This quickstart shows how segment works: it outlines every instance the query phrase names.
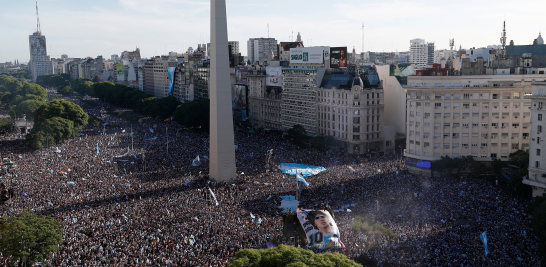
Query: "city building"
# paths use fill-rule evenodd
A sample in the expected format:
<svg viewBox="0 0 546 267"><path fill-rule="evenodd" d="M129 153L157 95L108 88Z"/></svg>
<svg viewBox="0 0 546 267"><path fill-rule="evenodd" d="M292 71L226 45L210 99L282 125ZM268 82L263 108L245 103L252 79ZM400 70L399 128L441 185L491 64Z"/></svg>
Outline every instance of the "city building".
<svg viewBox="0 0 546 267"><path fill-rule="evenodd" d="M468 76L410 76L405 87L407 94L406 117L408 122L406 131L407 135L405 155L413 162L438 160L442 156L456 157L471 156L477 160L487 162L497 159L508 160L510 154L520 149L525 150L529 149L529 145L531 114L531 101L528 96L532 93L531 83L535 80L544 79L543 75L470 75ZM427 173L431 170L411 167L412 171Z"/></svg>
<svg viewBox="0 0 546 267"><path fill-rule="evenodd" d="M283 81L282 92L281 117L283 130L287 130L296 125L302 125L308 134L314 136L318 134L317 127L317 89L321 80L320 73L321 71L319 67L291 67L289 68L282 68ZM321 72L324 73L324 68Z"/></svg>
<svg viewBox="0 0 546 267"><path fill-rule="evenodd" d="M121 54L121 58L119 59L123 59L134 60L141 59L140 50L138 47L134 50L136 51L123 51ZM116 59L117 55L112 55L112 60Z"/></svg>
<svg viewBox="0 0 546 267"><path fill-rule="evenodd" d="M185 102L194 100L194 97L193 70L190 63L179 63L174 73L173 96L179 101L183 103Z"/></svg>
<svg viewBox="0 0 546 267"><path fill-rule="evenodd" d="M434 43L426 43L424 39L414 39L410 41L409 62L417 65L423 68L430 66L434 63L434 47L435 49Z"/></svg>
<svg viewBox="0 0 546 267"><path fill-rule="evenodd" d="M532 187L533 193L532 192L533 197L542 196L546 193L546 141L544 131L546 128L546 104L546 82L536 82L532 84L531 107L531 122L529 158L529 175L522 182Z"/></svg>
<svg viewBox="0 0 546 267"><path fill-rule="evenodd" d="M282 67L268 67L258 66L253 69L248 71L247 77L249 94L248 99L249 99L250 121L253 126L267 130L277 130L282 131L282 114L281 110L282 106L282 83Z"/></svg>
<svg viewBox="0 0 546 267"><path fill-rule="evenodd" d="M293 48L297 48L304 47L303 42L299 41L295 42L280 42L277 53L278 57L281 62L289 62L290 60L290 49ZM286 67L288 66L287 64Z"/></svg>
<svg viewBox="0 0 546 267"><path fill-rule="evenodd" d="M229 41L228 44L230 46L230 50L231 54L234 54L235 55L240 53L239 46L239 41Z"/></svg>
<svg viewBox="0 0 546 267"><path fill-rule="evenodd" d="M383 91L376 69L369 66L362 68L353 66L349 69L330 69L326 70L320 86L317 90L317 121L318 135L331 136L335 138L337 145L350 154L373 154L394 153L394 127L390 127L389 140L385 142L384 125L383 121L384 117Z"/></svg>
<svg viewBox="0 0 546 267"><path fill-rule="evenodd" d="M52 61L50 57L47 52L47 45L46 38L41 32L40 27L39 20L38 18L37 30L33 34L29 36L29 47L30 53L29 70L31 73L33 82L36 82L38 76L45 74L54 74L55 72L54 66Z"/></svg>
<svg viewBox="0 0 546 267"><path fill-rule="evenodd" d="M252 65L261 65L256 63L257 61L262 62L267 61L273 51L274 56L277 57L277 40L274 38L250 38L247 42L247 51L248 59Z"/></svg>

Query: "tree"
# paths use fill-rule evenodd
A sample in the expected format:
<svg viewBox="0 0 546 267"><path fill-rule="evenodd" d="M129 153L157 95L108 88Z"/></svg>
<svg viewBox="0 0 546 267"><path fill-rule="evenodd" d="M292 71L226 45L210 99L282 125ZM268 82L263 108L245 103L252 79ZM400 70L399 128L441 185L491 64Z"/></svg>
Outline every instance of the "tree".
<svg viewBox="0 0 546 267"><path fill-rule="evenodd" d="M93 94L93 89L94 83L88 79L86 78L77 78L79 79L75 79L72 83L72 86L73 90L81 94L86 94L90 95Z"/></svg>
<svg viewBox="0 0 546 267"><path fill-rule="evenodd" d="M0 250L4 259L8 259L14 263L17 261L30 265L51 257L51 252L56 252L62 240L62 229L58 221L50 217L40 216L28 211L25 211L17 217L9 217L1 221L0 226Z"/></svg>
<svg viewBox="0 0 546 267"><path fill-rule="evenodd" d="M67 86L65 86L61 88L58 90L58 94L59 93L66 96L71 94L72 93L72 89L69 87Z"/></svg>
<svg viewBox="0 0 546 267"><path fill-rule="evenodd" d="M195 128L200 127L204 129L208 129L210 121L210 99L200 99L198 100L190 101L182 104L177 107L174 113L174 120L185 127L190 128Z"/></svg>
<svg viewBox="0 0 546 267"><path fill-rule="evenodd" d="M279 247L264 249L245 249L238 251L235 255L235 259L227 267L304 267L308 266L317 267L328 267L332 266L343 267L362 266L349 259L344 255L335 253L335 254L328 253L320 254L316 254L311 251L306 250L284 245L280 245Z"/></svg>
<svg viewBox="0 0 546 267"><path fill-rule="evenodd" d="M17 116L21 116L25 114L27 119L32 120L34 119L34 112L40 107L45 104L44 102L36 100L27 100L20 103L20 104L16 106L15 111L17 114Z"/></svg>
<svg viewBox="0 0 546 267"><path fill-rule="evenodd" d="M74 130L78 131L82 130L84 126L88 124L88 116L79 105L75 104L71 102L60 100L48 102L36 110L34 114L35 118L35 128L40 128L41 124L47 120L54 117L58 117L66 119L72 121L74 124Z"/></svg>
<svg viewBox="0 0 546 267"><path fill-rule="evenodd" d="M10 119L8 118L0 118L0 134L8 133L12 131L13 127L13 125Z"/></svg>
<svg viewBox="0 0 546 267"><path fill-rule="evenodd" d="M304 145L303 144L307 137L307 134L305 128L301 125L297 124L299 125L295 125L287 131L288 139L293 143L298 146Z"/></svg>
<svg viewBox="0 0 546 267"><path fill-rule="evenodd" d="M502 171L502 168L504 168L508 165L506 163L499 159L496 159L491 163L491 167L494 173L498 175L501 175Z"/></svg>
<svg viewBox="0 0 546 267"><path fill-rule="evenodd" d="M510 158L511 164L515 165L515 166L519 167L520 171L520 174L523 178L523 176L527 175L528 171L529 163L529 150L525 151L523 150L519 150L515 152L510 154Z"/></svg>
<svg viewBox="0 0 546 267"><path fill-rule="evenodd" d="M333 147L335 143L335 139L333 136L329 135L330 136L325 136L321 135L313 139L312 144L312 146L319 150L326 151L327 151Z"/></svg>

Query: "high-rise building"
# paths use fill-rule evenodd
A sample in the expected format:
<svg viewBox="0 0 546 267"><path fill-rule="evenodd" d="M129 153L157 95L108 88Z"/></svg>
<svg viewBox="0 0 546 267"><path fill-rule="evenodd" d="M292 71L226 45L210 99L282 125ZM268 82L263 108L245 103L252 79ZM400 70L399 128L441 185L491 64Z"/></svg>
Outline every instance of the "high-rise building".
<svg viewBox="0 0 546 267"><path fill-rule="evenodd" d="M283 97L282 102L282 124L283 130L287 130L296 125L302 125L308 134L313 135L317 135L317 95L319 68L306 67L304 68L282 68L283 81L282 92Z"/></svg>
<svg viewBox="0 0 546 267"><path fill-rule="evenodd" d="M239 41L229 41L228 44L231 48L231 49L230 53L235 55L240 53L239 48Z"/></svg>
<svg viewBox="0 0 546 267"><path fill-rule="evenodd" d="M532 84L531 106L531 130L529 156L529 174L526 179L523 179L523 183L531 186L533 190L533 197L542 196L546 191L546 143L544 131L546 127L545 120L546 122L546 82L536 82Z"/></svg>
<svg viewBox="0 0 546 267"><path fill-rule="evenodd" d="M46 37L43 35L41 33L39 18L37 18L37 30L33 34L29 36L29 42L30 54L29 69L32 75L32 81L36 82L37 77L43 74L53 74L54 70L53 63L50 57L47 53L47 48ZM38 7L36 6L37 17L38 15Z"/></svg>
<svg viewBox="0 0 546 267"><path fill-rule="evenodd" d="M258 61L267 61L270 56L272 51L276 58L277 56L277 40L274 38L251 38L247 43L247 51L248 59L253 65Z"/></svg>
<svg viewBox="0 0 546 267"><path fill-rule="evenodd" d="M423 68L430 66L434 63L434 47L435 49L434 43L426 43L424 39L414 39L410 41L410 47L409 62L417 65Z"/></svg>

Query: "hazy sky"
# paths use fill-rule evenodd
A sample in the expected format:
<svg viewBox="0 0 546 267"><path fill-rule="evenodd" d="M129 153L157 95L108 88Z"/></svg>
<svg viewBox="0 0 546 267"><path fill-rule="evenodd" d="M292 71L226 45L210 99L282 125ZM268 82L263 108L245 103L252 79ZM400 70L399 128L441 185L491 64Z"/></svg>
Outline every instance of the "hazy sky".
<svg viewBox="0 0 546 267"><path fill-rule="evenodd" d="M362 24L365 24L365 51L407 51L410 39L421 38L429 42L435 42L437 49L448 49L449 38L454 38L457 47L469 48L498 44L504 18L506 18L508 43L512 39L517 44L531 44L541 30L546 30L546 20L543 15L546 5L544 1L527 1L501 0L495 1L465 0L453 1L355 0L336 1L308 0L245 1L240 0L227 0L227 7L229 40L239 41L241 53L246 56L246 41L250 38L267 37L269 24L269 36L287 42L294 32L294 40L299 31L306 47L312 45L347 46L350 51L355 45L357 53L362 50ZM49 54L55 58L64 53L71 57L80 57L101 55L108 58L125 50L133 50L139 46L143 57L149 57L171 51L184 52L189 46L196 48L198 43L209 43L210 0L39 0L39 8L42 34L46 36ZM35 1L25 0L0 0L0 62L11 61L16 58L25 63L29 58L28 36L36 30Z"/></svg>

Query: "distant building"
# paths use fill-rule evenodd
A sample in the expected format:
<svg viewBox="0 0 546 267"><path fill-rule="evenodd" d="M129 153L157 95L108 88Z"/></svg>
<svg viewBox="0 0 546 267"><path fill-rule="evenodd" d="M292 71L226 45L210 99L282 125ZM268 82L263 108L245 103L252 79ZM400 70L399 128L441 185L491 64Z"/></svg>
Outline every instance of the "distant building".
<svg viewBox="0 0 546 267"><path fill-rule="evenodd" d="M36 82L38 76L45 74L54 74L53 62L50 57L47 53L47 49L46 36L42 35L40 31L38 31L29 36L30 60L29 65L29 69L32 75L32 81Z"/></svg>
<svg viewBox="0 0 546 267"><path fill-rule="evenodd" d="M258 61L262 62L268 60L272 51L276 58L277 56L277 40L274 38L250 38L247 43L247 51L248 59L253 65Z"/></svg>
<svg viewBox="0 0 546 267"><path fill-rule="evenodd" d="M414 39L410 41L410 47L409 62L417 65L423 68L430 66L434 63L434 43L426 43L424 39Z"/></svg>
<svg viewBox="0 0 546 267"><path fill-rule="evenodd" d="M531 130L529 156L529 174L526 179L523 179L523 183L531 186L533 190L533 197L541 196L546 193L546 141L545 137L546 125L544 122L546 121L546 82L536 82L532 84L531 107Z"/></svg>
<svg viewBox="0 0 546 267"><path fill-rule="evenodd" d="M121 56L121 60L122 59L134 60L141 59L140 51L139 47L138 49L137 47L135 51L126 51L122 52Z"/></svg>
<svg viewBox="0 0 546 267"><path fill-rule="evenodd" d="M295 48L304 47L303 42L299 41L295 41L297 42L281 42L278 46L278 50L277 54L280 61L289 62L290 60L290 50L291 48Z"/></svg>
<svg viewBox="0 0 546 267"><path fill-rule="evenodd" d="M230 52L233 54L238 54L240 53L239 46L239 41L229 41L228 44L229 45L231 46Z"/></svg>

